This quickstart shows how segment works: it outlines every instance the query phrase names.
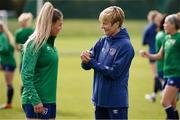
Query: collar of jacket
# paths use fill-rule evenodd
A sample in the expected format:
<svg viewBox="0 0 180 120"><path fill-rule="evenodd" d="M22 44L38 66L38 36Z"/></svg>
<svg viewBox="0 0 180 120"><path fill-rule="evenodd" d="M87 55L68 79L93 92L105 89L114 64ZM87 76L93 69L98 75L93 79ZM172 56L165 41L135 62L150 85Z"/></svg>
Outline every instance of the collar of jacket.
<svg viewBox="0 0 180 120"><path fill-rule="evenodd" d="M56 36L50 36L47 41L47 45L48 44L53 47L54 47L54 43Z"/></svg>
<svg viewBox="0 0 180 120"><path fill-rule="evenodd" d="M114 36L106 36L108 41L111 42L115 41L113 40L122 39L129 39L129 36L126 29L124 28L120 28L120 31Z"/></svg>

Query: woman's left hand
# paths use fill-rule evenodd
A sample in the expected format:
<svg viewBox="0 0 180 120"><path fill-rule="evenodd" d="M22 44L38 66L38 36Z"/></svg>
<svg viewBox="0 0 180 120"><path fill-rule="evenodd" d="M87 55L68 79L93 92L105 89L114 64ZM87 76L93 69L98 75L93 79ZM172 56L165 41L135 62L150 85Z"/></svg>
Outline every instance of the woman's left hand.
<svg viewBox="0 0 180 120"><path fill-rule="evenodd" d="M34 112L37 113L43 113L43 108L44 110L43 105L44 104L40 103L34 106Z"/></svg>

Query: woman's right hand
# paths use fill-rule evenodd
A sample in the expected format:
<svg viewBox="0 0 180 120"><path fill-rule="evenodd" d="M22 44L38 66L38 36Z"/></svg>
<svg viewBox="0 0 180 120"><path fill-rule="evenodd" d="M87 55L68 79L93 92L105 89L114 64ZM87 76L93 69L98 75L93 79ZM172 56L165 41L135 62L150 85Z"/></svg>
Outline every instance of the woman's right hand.
<svg viewBox="0 0 180 120"><path fill-rule="evenodd" d="M43 113L43 110L44 108L42 103L40 103L34 106L34 112L37 113Z"/></svg>
<svg viewBox="0 0 180 120"><path fill-rule="evenodd" d="M149 57L149 53L143 50L139 50L139 54L143 57L149 58L147 57Z"/></svg>
<svg viewBox="0 0 180 120"><path fill-rule="evenodd" d="M82 62L87 63L91 60L91 55L90 51L86 50L87 51L83 51L81 54L81 58Z"/></svg>

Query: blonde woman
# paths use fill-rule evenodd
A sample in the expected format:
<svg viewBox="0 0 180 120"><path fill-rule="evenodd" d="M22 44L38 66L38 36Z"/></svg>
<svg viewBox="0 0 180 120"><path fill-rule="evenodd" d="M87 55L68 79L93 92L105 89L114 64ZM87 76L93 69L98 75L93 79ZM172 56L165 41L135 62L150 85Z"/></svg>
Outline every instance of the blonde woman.
<svg viewBox="0 0 180 120"><path fill-rule="evenodd" d="M176 14L174 14L167 16L165 19L164 25L164 29L167 35L166 34L165 39L162 45L162 46L157 54L151 54L145 51L141 50L140 53L143 57L146 57L153 60L159 60L163 58L164 58L164 62L163 67L164 77L166 80L165 88L164 88L161 101L166 113L167 117L168 120L175 119L179 119L179 115L177 110L176 107L176 102L177 93L179 92L180 88L180 52L179 54L180 48L180 34L178 31L180 28L180 15Z"/></svg>
<svg viewBox="0 0 180 120"><path fill-rule="evenodd" d="M32 23L33 17L31 13L22 13L18 18L18 20L20 28L17 29L15 35L15 42L16 42L15 46L17 51L21 52L21 48L22 44L23 44L28 40L29 36L33 33L34 29L32 27ZM21 63L20 65L20 70L21 68Z"/></svg>
<svg viewBox="0 0 180 120"><path fill-rule="evenodd" d="M12 82L13 82L14 73L16 66L16 64L14 56L14 39L11 33L8 29L3 23L3 22L0 21L0 70L3 70L5 73L5 77L7 89L7 100L6 104L0 106L1 109L5 109L12 108L12 100L14 92L13 86Z"/></svg>
<svg viewBox="0 0 180 120"><path fill-rule="evenodd" d="M33 33L26 42L24 46L23 54L22 67L21 74L23 83L22 104L23 109L26 115L27 120L28 119L55 119L56 115L56 86L57 82L58 64L58 56L56 48L54 46L54 42L56 37L61 30L62 29L63 19L63 15L59 10L55 9L51 3L50 2L46 2L43 6L37 18L36 26L34 31Z"/></svg>
<svg viewBox="0 0 180 120"><path fill-rule="evenodd" d="M32 25L33 15L30 13L22 13L18 18L18 20L20 28L17 29L15 35L15 40L16 44L15 42L15 47L18 52L20 52L20 66L19 68L21 72L22 62L22 44L24 44L27 40L29 36L33 33L34 29L33 30ZM22 92L23 86L22 88L21 86L21 94Z"/></svg>
<svg viewBox="0 0 180 120"><path fill-rule="evenodd" d="M19 52L21 49L21 45L19 44L24 44L27 40L30 35L32 34L34 29L33 30L32 25L33 15L30 13L22 13L18 18L18 20L20 28L16 30L15 41L16 39L16 48Z"/></svg>
<svg viewBox="0 0 180 120"><path fill-rule="evenodd" d="M119 7L115 6L112 6L105 9L101 12L99 16L99 20L101 24L101 28L102 28L105 35L100 38L99 40L90 51L83 51L81 55L82 64L82 68L86 70L94 69L94 76L93 93L92 100L95 106L95 119L128 119L128 88L129 70L132 60L134 56L134 50L131 44L129 36L126 29L122 27L123 22L125 17L123 10Z"/></svg>

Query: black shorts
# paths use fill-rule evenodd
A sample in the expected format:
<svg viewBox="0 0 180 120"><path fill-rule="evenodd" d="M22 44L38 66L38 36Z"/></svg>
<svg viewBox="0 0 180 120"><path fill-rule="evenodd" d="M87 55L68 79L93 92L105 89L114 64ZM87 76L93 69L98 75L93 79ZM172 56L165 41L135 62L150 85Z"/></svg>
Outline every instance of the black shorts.
<svg viewBox="0 0 180 120"><path fill-rule="evenodd" d="M149 59L149 63L151 63L151 64L156 62L156 60L153 60Z"/></svg>
<svg viewBox="0 0 180 120"><path fill-rule="evenodd" d="M128 108L126 107L121 107L123 108L119 107L115 107L109 108L105 107L95 106L95 118L98 119L107 119L105 120L110 119L119 120L117 119L122 120L127 120L128 118Z"/></svg>
<svg viewBox="0 0 180 120"><path fill-rule="evenodd" d="M1 66L3 71L8 71L12 72L15 71L16 67L17 66L11 65L7 65L9 64L5 65L0 63Z"/></svg>
<svg viewBox="0 0 180 120"><path fill-rule="evenodd" d="M164 80L164 75L163 71L158 71L158 78L162 80Z"/></svg>
<svg viewBox="0 0 180 120"><path fill-rule="evenodd" d="M22 106L26 116L26 118L30 118L37 119L37 118L40 119L55 119L56 117L56 103L46 103L48 104L43 104L44 108L44 109L43 113L35 113L34 110L34 106L33 108L32 104L23 104Z"/></svg>
<svg viewBox="0 0 180 120"><path fill-rule="evenodd" d="M172 78L168 78L167 81L167 85L173 86L180 89L180 77L170 77Z"/></svg>

